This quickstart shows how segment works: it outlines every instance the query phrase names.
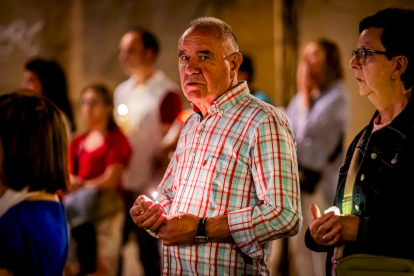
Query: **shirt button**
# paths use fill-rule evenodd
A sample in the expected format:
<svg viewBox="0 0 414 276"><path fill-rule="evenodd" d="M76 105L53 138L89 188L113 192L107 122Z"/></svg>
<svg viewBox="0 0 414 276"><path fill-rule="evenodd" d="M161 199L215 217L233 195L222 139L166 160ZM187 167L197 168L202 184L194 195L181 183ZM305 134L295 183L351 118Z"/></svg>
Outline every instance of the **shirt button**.
<svg viewBox="0 0 414 276"><path fill-rule="evenodd" d="M376 159L377 158L377 154L375 153L371 153L371 157L372 159Z"/></svg>
<svg viewBox="0 0 414 276"><path fill-rule="evenodd" d="M360 179L362 182L365 178L365 175L363 174L361 174Z"/></svg>

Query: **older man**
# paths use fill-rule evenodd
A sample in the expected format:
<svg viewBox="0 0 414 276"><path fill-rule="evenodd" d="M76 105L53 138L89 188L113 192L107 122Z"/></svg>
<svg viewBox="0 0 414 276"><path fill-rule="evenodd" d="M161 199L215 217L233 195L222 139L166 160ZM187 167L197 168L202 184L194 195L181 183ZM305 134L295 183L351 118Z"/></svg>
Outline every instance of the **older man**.
<svg viewBox="0 0 414 276"><path fill-rule="evenodd" d="M237 73L242 60L236 38L228 24L215 18L200 18L195 20L179 39L178 50L181 85L187 99L191 101L194 112L183 127L176 151L163 179L159 186L158 202L154 203L147 199L140 205L141 196L129 213L136 224L163 240L163 275L209 274L218 275L268 275L266 262L270 253L271 240L293 236L299 231L302 222L296 154L296 144L288 121L284 115L274 107L259 100L250 94L246 82L238 82Z"/></svg>

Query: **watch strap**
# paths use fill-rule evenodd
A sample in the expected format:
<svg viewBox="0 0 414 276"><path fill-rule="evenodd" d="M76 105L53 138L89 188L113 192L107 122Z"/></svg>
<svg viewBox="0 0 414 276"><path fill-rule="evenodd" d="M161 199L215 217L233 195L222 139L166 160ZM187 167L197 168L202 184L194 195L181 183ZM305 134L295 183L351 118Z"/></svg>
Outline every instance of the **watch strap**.
<svg viewBox="0 0 414 276"><path fill-rule="evenodd" d="M206 222L207 218L205 217L201 217L203 218L200 218L197 231L196 238L196 242L199 243L206 243L208 242L208 238L206 232Z"/></svg>

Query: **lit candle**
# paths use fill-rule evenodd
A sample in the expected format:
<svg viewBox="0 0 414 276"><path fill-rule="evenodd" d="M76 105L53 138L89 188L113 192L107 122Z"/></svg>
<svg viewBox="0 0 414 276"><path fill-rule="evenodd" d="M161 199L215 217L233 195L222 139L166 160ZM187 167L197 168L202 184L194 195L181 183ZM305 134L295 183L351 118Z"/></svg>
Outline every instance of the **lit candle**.
<svg viewBox="0 0 414 276"><path fill-rule="evenodd" d="M152 194L154 202L157 202L157 198L158 194L157 192L153 192Z"/></svg>

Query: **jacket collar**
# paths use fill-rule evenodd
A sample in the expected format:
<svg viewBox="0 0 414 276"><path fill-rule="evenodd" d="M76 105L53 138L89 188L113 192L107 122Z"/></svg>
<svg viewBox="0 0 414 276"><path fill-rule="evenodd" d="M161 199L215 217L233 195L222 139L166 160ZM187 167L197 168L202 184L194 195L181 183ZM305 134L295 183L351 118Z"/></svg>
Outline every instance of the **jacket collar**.
<svg viewBox="0 0 414 276"><path fill-rule="evenodd" d="M390 124L384 127L384 129L389 129L398 132L405 140L409 134L412 130L414 126L414 103L413 96L412 96L409 101L407 105L401 112L401 113L396 116ZM369 128L372 132L372 127L374 123L375 118L376 118L380 112L376 111L370 123Z"/></svg>

